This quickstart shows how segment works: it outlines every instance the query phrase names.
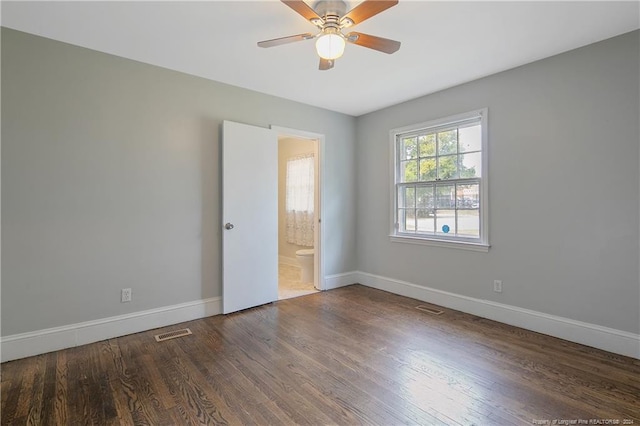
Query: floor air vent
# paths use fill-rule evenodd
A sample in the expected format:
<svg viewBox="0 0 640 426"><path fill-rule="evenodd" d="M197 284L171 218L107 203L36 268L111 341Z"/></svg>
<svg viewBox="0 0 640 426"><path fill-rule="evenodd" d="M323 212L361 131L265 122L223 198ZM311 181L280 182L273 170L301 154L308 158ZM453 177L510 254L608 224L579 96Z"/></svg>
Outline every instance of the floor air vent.
<svg viewBox="0 0 640 426"><path fill-rule="evenodd" d="M155 336L156 341L159 342L189 335L193 334L189 328L184 328L186 329L177 330L160 334Z"/></svg>
<svg viewBox="0 0 640 426"><path fill-rule="evenodd" d="M423 305L419 305L415 307L417 309L424 312L434 315L439 315L443 314L443 311L436 309Z"/></svg>

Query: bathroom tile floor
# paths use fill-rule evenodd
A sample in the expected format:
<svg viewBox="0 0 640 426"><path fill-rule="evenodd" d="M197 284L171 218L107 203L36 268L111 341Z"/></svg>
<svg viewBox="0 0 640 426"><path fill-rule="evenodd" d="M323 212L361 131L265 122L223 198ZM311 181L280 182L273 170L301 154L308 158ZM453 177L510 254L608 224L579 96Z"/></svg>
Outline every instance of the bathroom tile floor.
<svg viewBox="0 0 640 426"><path fill-rule="evenodd" d="M279 300L291 298L311 294L319 291L314 288L313 283L303 283L300 281L301 277L301 271L300 267L279 263L279 285L278 289L279 293Z"/></svg>

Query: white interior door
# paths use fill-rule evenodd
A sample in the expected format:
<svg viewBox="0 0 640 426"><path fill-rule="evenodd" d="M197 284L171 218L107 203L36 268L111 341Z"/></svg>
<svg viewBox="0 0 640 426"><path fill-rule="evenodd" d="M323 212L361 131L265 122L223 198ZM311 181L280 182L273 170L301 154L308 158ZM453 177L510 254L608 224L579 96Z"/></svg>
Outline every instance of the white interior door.
<svg viewBox="0 0 640 426"><path fill-rule="evenodd" d="M278 168L277 133L273 130L227 121L223 121L222 161L223 203L222 221L223 245L223 313L229 313L275 301L278 297L278 217L277 200Z"/></svg>

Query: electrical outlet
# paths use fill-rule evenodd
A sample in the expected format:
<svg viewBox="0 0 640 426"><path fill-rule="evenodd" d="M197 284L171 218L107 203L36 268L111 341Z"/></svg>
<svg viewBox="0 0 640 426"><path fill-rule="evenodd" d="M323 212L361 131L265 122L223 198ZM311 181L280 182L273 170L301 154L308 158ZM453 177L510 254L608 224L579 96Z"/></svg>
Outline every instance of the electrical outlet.
<svg viewBox="0 0 640 426"><path fill-rule="evenodd" d="M130 288L126 288L121 290L121 302L130 302L132 299L132 289Z"/></svg>
<svg viewBox="0 0 640 426"><path fill-rule="evenodd" d="M502 291L502 280L494 280L494 292L501 293Z"/></svg>

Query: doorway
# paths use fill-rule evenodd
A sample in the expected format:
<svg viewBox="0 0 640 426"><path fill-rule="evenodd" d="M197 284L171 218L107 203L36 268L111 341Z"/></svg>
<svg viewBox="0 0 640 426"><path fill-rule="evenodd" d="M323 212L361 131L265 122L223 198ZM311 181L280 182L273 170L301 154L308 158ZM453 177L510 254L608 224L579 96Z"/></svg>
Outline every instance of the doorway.
<svg viewBox="0 0 640 426"><path fill-rule="evenodd" d="M321 261L322 256L321 243L321 183L323 136L302 131L271 126L278 132L278 294L279 300L311 294L323 289Z"/></svg>

